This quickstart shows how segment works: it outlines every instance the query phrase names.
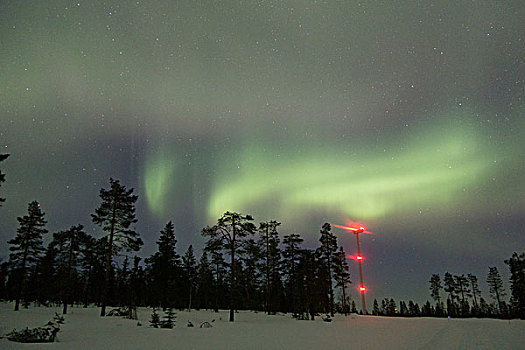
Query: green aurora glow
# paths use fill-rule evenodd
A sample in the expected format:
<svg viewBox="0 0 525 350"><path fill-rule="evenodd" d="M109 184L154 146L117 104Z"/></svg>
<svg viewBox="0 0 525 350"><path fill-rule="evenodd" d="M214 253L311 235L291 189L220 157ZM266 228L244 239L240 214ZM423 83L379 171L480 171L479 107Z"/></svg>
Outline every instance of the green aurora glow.
<svg viewBox="0 0 525 350"><path fill-rule="evenodd" d="M488 168L487 154L477 138L475 130L467 127L448 129L435 127L418 134L416 138L407 141L404 148L393 154L387 151L389 145L378 145L370 150L357 145L364 140L351 141L343 148L335 148L327 142L306 148L299 157L284 151L277 160L269 155L277 152L263 151L263 147L253 146L245 148L241 156L242 168L235 175L226 168L220 169L210 197L207 214L213 218L226 210L242 211L246 207L258 212L263 211L268 202L272 203L270 214L279 217L291 217L295 212L316 208L328 212L338 212L344 216L366 220L396 214L406 215L415 209L430 205L447 206L448 210L454 210L463 191L487 180L486 172ZM385 146L383 152L378 152L381 146Z"/></svg>

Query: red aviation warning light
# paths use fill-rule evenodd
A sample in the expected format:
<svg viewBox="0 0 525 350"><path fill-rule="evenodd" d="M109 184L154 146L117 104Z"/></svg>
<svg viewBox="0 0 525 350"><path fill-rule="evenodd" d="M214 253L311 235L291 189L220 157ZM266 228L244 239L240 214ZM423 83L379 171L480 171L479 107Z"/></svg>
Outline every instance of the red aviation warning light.
<svg viewBox="0 0 525 350"><path fill-rule="evenodd" d="M360 292L363 293L366 291L366 287L362 286L360 286L359 289Z"/></svg>
<svg viewBox="0 0 525 350"><path fill-rule="evenodd" d="M346 255L346 258L349 259L355 260L357 261L364 260L363 256L359 255Z"/></svg>

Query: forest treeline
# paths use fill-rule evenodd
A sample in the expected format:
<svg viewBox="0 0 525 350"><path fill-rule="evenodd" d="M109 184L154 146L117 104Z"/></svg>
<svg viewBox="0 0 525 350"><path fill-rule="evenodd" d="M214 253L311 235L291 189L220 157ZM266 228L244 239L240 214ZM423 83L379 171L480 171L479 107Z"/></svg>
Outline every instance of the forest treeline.
<svg viewBox="0 0 525 350"><path fill-rule="evenodd" d="M302 246L303 240L299 232L281 236L278 231L280 221L268 221L255 224L252 216L228 211L217 220L217 224L201 229L206 242L198 260L191 244L185 252L178 252L174 226L170 220L159 233L155 253L144 259L136 255L143 243L134 226L137 221L135 214L135 203L138 197L117 180L110 179L109 189L100 189L100 205L91 216L92 222L100 226L104 234L98 238L89 235L80 224L52 234L51 242L44 248L43 237L47 234L45 214L37 201L29 202L27 215L17 218L19 225L15 237L7 242L10 246L9 260L1 263L0 276L0 300L15 300L15 310L34 301L44 305L61 303L66 314L68 305L100 305L102 317L108 306L124 306L131 310L138 306L186 309L230 309L230 321L234 320L234 311L242 309L264 311L270 314L281 312L291 313L298 319L313 319L316 314L326 314L359 312L347 293L351 282L346 256L327 222L320 228L318 248L309 249ZM443 280L435 273L429 281L432 303L428 301L420 307L417 303L400 301L398 306L393 299L374 300L371 314L392 316L515 317L525 318L525 253L515 253L505 262L510 268L510 299L506 299L506 294L500 274L495 267L490 267L487 280L492 302L488 302L481 296L476 275L457 276L445 272Z"/></svg>

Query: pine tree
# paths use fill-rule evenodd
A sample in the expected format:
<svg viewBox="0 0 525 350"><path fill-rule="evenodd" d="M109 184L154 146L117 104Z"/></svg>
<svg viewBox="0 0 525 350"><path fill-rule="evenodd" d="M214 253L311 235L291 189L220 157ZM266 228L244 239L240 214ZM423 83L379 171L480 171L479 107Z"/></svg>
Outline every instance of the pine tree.
<svg viewBox="0 0 525 350"><path fill-rule="evenodd" d="M497 302L499 313L502 314L504 310L503 309L502 299L505 295L505 291L503 285L503 281L497 268L498 267L489 267L489 270L486 281L489 287L489 292L492 298Z"/></svg>
<svg viewBox="0 0 525 350"><path fill-rule="evenodd" d="M431 296L434 301L438 304L441 302L440 291L442 288L440 276L437 274L432 274L430 281L429 279L430 286Z"/></svg>
<svg viewBox="0 0 525 350"><path fill-rule="evenodd" d="M9 258L12 268L18 271L17 288L15 306L15 311L19 311L20 300L23 293L23 287L26 280L27 270L33 266L40 257L43 251L42 239L42 235L48 232L45 228L46 221L44 217L45 213L41 212L40 205L36 200L28 204L28 215L17 218L20 226L17 230L17 234L14 239L7 242L12 245L9 249L11 253Z"/></svg>
<svg viewBox="0 0 525 350"><path fill-rule="evenodd" d="M300 254L300 244L304 241L299 234L292 234L290 235L284 236L283 241L284 249L282 253L283 259L282 264L284 268L285 274L287 277L287 295L291 304L291 309L294 314L297 314L298 292L299 287L297 279L297 273L296 268L299 262Z"/></svg>
<svg viewBox="0 0 525 350"><path fill-rule="evenodd" d="M216 244L229 252L230 256L230 310L229 321L233 323L234 319L236 284L236 253L241 245L244 238L250 234L254 234L256 227L250 222L254 219L249 215L242 215L238 213L227 211L222 217L218 219L217 224L211 227L207 227L202 230L202 235L210 238L210 240L216 242Z"/></svg>
<svg viewBox="0 0 525 350"><path fill-rule="evenodd" d="M273 290L276 283L274 279L277 275L278 264L280 259L280 252L278 247L279 239L277 228L282 223L275 221L271 221L267 222L261 222L259 228L262 251L265 257L264 281L265 285L265 310L267 314L273 313Z"/></svg>
<svg viewBox="0 0 525 350"><path fill-rule="evenodd" d="M518 255L515 251L509 260L505 260L505 264L509 265L510 275L511 303L512 308L515 315L521 319L525 319L525 252Z"/></svg>
<svg viewBox="0 0 525 350"><path fill-rule="evenodd" d="M347 307L346 302L346 286L352 283L350 279L349 267L347 262L346 255L342 246L340 246L339 250L334 256L334 278L336 283L335 288L340 287L342 290L342 303L343 311L346 316L349 311L349 307Z"/></svg>
<svg viewBox="0 0 525 350"><path fill-rule="evenodd" d="M450 317L451 316L455 316L456 314L456 307L455 300L457 296L456 292L457 288L453 275L447 272L446 272L444 276L444 285L445 285L444 289L449 295L449 297L447 301L447 311Z"/></svg>
<svg viewBox="0 0 525 350"><path fill-rule="evenodd" d="M481 295L481 291L479 290L479 286L477 277L476 276L472 274L468 274L468 278L471 288L472 295L474 303L473 304L473 314L478 316L479 312L479 308L478 299Z"/></svg>
<svg viewBox="0 0 525 350"><path fill-rule="evenodd" d="M108 294L111 264L113 256L118 254L121 250L132 251L138 251L143 243L138 234L131 226L137 222L135 215L135 206L138 196L133 195L133 189L128 190L117 180L110 178L110 189L108 190L102 188L99 195L102 200L100 207L95 210L95 214L91 215L93 223L99 225L108 234L107 243L108 241L105 271L105 277L102 296L101 316L105 316L105 310L108 299Z"/></svg>
<svg viewBox="0 0 525 350"><path fill-rule="evenodd" d="M2 183L5 182L5 174L2 173L0 169L0 187ZM9 154L0 154L0 162L8 158L9 156ZM5 198L1 198L0 196L0 207L1 207L3 202L5 202Z"/></svg>
<svg viewBox="0 0 525 350"><path fill-rule="evenodd" d="M190 245L182 259L184 276L185 276L185 280L187 284L187 296L188 294L187 305L188 311L191 311L192 303L192 295L194 291L194 286L196 282L197 267L192 245Z"/></svg>
<svg viewBox="0 0 525 350"><path fill-rule="evenodd" d="M328 308L331 316L334 317L334 303L333 280L334 258L338 248L336 236L331 232L331 227L329 223L324 223L320 232L321 234L320 241L321 245L318 250L318 253L320 257L320 261L325 270L323 283L325 288L328 292L329 304Z"/></svg>
<svg viewBox="0 0 525 350"><path fill-rule="evenodd" d="M459 276L454 276L455 285L457 289L457 291L461 296L461 302L460 306L461 316L465 317L469 315L470 310L470 306L467 298L471 296L470 291L469 285L469 281L465 275Z"/></svg>
<svg viewBox="0 0 525 350"><path fill-rule="evenodd" d="M53 240L51 243L63 256L58 258L65 266L65 284L63 290L63 314L67 314L67 307L71 290L71 270L76 268L76 263L81 254L84 249L82 249L88 241L87 235L83 230L83 225L76 225L78 226L73 226L68 230L58 232L53 234Z"/></svg>

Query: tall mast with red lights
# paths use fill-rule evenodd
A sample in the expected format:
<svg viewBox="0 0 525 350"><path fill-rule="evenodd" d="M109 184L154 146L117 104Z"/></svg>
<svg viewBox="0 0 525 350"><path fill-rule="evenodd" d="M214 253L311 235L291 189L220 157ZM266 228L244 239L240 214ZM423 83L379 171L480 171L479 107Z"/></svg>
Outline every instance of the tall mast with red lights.
<svg viewBox="0 0 525 350"><path fill-rule="evenodd" d="M361 293L363 314L367 314L365 299L366 288L363 281L362 262L363 258L360 252L359 233L365 232L365 227L360 225L357 227L342 226L338 225L333 225L334 226L346 230L355 234L357 243L357 254L354 258L358 263L360 280L360 284L358 288L360 293Z"/></svg>

